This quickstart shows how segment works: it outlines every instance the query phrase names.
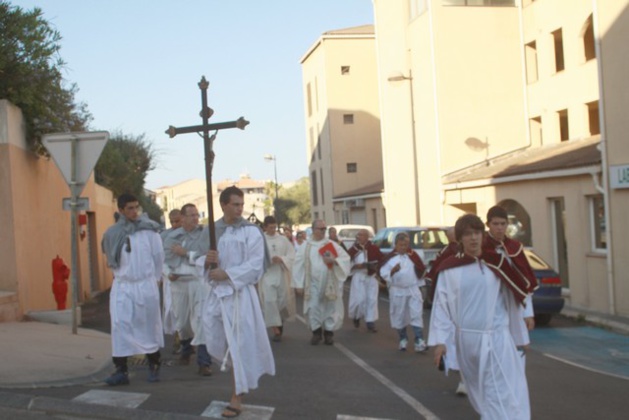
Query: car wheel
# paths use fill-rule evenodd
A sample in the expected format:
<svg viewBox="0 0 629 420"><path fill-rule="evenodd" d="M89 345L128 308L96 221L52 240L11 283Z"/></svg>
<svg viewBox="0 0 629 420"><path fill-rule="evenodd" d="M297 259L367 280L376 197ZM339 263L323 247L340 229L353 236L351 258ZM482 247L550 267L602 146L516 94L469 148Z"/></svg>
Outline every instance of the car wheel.
<svg viewBox="0 0 629 420"><path fill-rule="evenodd" d="M537 326L545 326L549 324L551 320L552 316L552 314L536 314L535 317L535 322Z"/></svg>

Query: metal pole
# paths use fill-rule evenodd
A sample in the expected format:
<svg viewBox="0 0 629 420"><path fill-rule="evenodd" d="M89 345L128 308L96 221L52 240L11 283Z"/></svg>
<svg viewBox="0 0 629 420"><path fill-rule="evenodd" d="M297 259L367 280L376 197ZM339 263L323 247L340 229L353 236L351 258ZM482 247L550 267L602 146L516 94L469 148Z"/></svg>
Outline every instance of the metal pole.
<svg viewBox="0 0 629 420"><path fill-rule="evenodd" d="M278 189L277 168L277 162L275 154L273 158L274 163L274 167L275 187L275 201L274 205L275 213L276 218L278 218L278 212L277 208L278 198ZM279 225L279 220L277 220L277 221Z"/></svg>
<svg viewBox="0 0 629 420"><path fill-rule="evenodd" d="M72 334L77 335L77 323L78 282L77 275L78 257L77 230L77 205L78 197L76 184L77 170L78 163L77 162L78 155L77 144L78 139L74 138L71 141L71 204L70 202L71 210L71 273L72 295Z"/></svg>

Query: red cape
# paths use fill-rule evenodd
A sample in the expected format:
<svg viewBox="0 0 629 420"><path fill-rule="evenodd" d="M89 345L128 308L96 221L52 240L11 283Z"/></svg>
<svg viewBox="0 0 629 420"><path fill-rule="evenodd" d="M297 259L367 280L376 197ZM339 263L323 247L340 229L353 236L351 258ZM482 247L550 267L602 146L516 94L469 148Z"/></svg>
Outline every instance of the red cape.
<svg viewBox="0 0 629 420"><path fill-rule="evenodd" d="M496 249L501 246L506 252L513 264L518 277L523 277L530 283L527 289L527 293L532 293L538 286L537 279L524 253L524 247L519 241L506 237L500 242L488 233L484 236L483 245L483 251L496 252Z"/></svg>
<svg viewBox="0 0 629 420"><path fill-rule="evenodd" d="M369 275L374 275L377 271L377 266L379 266L384 257L378 246L374 245L370 240L365 244L364 248L367 252L367 262L377 262L373 265L370 264L367 270ZM363 250L356 241L348 251L347 251L352 261L358 253Z"/></svg>
<svg viewBox="0 0 629 420"><path fill-rule="evenodd" d="M440 265L438 271L439 272L449 269L471 264L478 262L480 264L481 260L485 262L486 266L492 270L496 275L514 295L516 301L522 304L529 292L530 282L518 273L505 258L505 256L490 250L483 250L481 257L473 257L463 253L459 252L446 258Z"/></svg>

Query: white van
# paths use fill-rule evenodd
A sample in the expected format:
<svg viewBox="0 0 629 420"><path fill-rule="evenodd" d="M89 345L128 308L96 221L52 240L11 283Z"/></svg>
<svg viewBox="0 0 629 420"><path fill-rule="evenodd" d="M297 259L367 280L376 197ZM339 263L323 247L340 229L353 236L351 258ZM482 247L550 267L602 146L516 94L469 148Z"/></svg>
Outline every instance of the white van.
<svg viewBox="0 0 629 420"><path fill-rule="evenodd" d="M348 249L353 245L356 239L356 235L361 229L365 229L369 232L369 236L370 240L373 238L375 233L373 228L368 225L361 225L346 224L342 225L334 225L328 226L328 229L332 227L336 229L338 238L345 246Z"/></svg>

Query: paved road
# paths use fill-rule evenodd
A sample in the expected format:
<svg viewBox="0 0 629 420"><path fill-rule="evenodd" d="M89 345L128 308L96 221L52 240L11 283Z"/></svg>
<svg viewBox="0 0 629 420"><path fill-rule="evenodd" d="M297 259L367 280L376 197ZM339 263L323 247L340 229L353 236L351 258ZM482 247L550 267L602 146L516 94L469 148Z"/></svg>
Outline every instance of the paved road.
<svg viewBox="0 0 629 420"><path fill-rule="evenodd" d="M259 389L246 396L245 403L254 406L238 418L270 419L274 420L293 419L460 419L477 418L467 400L453 395L458 381L456 374L445 377L432 366L431 355L397 351L397 336L388 323L388 304L384 296L380 303L379 333L369 334L362 325L357 331L347 319L343 329L336 334L336 346L312 346L308 344L310 333L300 320L286 325L286 336L282 343L272 343L278 371L276 377L262 377ZM533 419L590 419L594 418L625 419L629 401L625 394L629 384L626 370L627 338L561 318L553 321L550 328L539 328L533 332L533 347L526 359ZM213 417L220 413L220 406L229 399L230 376L216 371L210 379L196 375L194 366L179 366L176 357L165 350L161 384L150 384L145 381L147 367L137 363L131 370L131 386L109 388L101 384L30 390L14 391L57 398L63 401L110 404L154 412ZM83 308L84 326L108 331L107 294L103 295ZM616 377L595 372L608 363L615 364L613 371ZM583 364L587 369L567 364L563 360Z"/></svg>

